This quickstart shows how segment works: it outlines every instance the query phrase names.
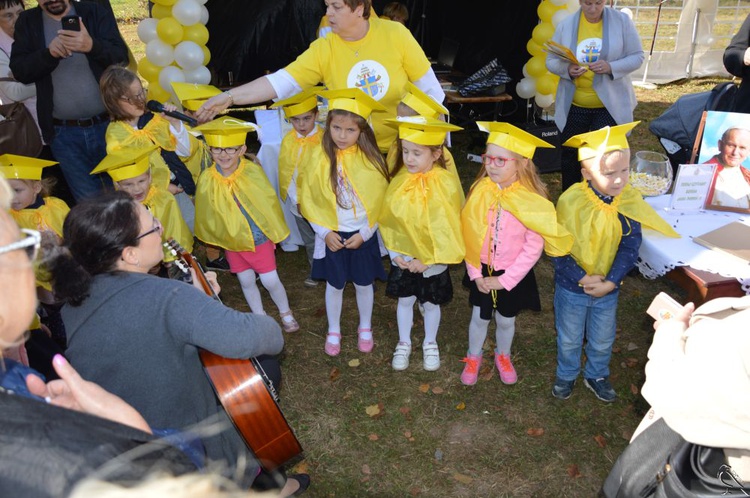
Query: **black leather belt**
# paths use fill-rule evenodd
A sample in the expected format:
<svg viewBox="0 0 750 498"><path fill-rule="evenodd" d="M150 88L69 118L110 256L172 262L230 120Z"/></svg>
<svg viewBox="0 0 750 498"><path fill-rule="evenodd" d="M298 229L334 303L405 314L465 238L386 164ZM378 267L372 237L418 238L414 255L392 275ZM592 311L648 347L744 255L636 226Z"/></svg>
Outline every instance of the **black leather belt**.
<svg viewBox="0 0 750 498"><path fill-rule="evenodd" d="M57 119L53 118L53 124L57 126L69 126L84 127L88 127L107 121L109 117L108 113L104 112L104 113L90 118L80 119Z"/></svg>

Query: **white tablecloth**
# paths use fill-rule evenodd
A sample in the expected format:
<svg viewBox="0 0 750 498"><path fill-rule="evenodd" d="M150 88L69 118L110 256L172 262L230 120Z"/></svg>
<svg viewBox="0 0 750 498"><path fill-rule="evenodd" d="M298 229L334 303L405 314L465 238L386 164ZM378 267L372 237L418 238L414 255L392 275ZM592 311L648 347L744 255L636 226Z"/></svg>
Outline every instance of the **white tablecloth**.
<svg viewBox="0 0 750 498"><path fill-rule="evenodd" d="M643 240L639 253L638 268L646 278L657 278L679 266L690 266L695 269L711 272L724 276L737 278L745 292L750 294L750 265L737 259L706 248L692 241L692 237L700 235L735 221L740 221L750 225L749 215L728 212L705 210L694 212L683 212L669 209L670 194L656 197L647 197L646 201L683 237L679 239L670 238L653 231L644 229Z"/></svg>

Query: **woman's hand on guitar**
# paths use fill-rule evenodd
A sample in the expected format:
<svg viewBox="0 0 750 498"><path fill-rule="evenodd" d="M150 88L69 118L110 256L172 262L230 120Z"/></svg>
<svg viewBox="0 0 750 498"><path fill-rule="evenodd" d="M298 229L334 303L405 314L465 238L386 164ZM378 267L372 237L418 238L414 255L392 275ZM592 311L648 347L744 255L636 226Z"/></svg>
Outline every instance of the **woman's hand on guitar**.
<svg viewBox="0 0 750 498"><path fill-rule="evenodd" d="M217 273L210 271L204 273L204 276L216 295L220 294L221 288L217 279ZM196 277L196 273L195 269L191 267L189 270L191 273L193 286L202 292L207 292L201 284L200 279Z"/></svg>

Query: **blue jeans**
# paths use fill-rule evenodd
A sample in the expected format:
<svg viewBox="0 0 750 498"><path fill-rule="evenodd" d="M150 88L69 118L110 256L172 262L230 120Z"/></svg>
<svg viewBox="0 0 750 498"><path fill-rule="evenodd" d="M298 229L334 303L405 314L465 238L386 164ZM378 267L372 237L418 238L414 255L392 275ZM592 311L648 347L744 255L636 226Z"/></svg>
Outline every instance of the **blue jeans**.
<svg viewBox="0 0 750 498"><path fill-rule="evenodd" d="M599 298L577 293L567 290L559 285L555 285L554 307L557 336L557 378L567 381L576 380L581 368L581 352L585 338L586 363L584 369L584 378L595 379L609 376L609 366L616 329L616 315L619 293L619 289Z"/></svg>
<svg viewBox="0 0 750 498"><path fill-rule="evenodd" d="M111 188L112 183L108 175L90 175L91 171L97 166L106 155L106 147L105 134L109 122L105 121L88 127L66 126L55 126L55 136L50 145L53 156L60 163L60 167L73 197L78 201L95 195L106 188Z"/></svg>

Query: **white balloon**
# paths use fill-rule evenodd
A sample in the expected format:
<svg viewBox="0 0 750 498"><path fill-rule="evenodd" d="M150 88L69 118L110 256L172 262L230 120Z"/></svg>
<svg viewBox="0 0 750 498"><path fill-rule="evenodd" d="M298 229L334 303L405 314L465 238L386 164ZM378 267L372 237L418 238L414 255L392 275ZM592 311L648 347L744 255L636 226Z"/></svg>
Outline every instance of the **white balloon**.
<svg viewBox="0 0 750 498"><path fill-rule="evenodd" d="M632 10L629 8L626 7L619 10L626 15L632 20L634 15Z"/></svg>
<svg viewBox="0 0 750 498"><path fill-rule="evenodd" d="M139 38L142 42L147 44L153 40L158 38L156 27L159 19L151 18L144 18L138 25L137 30L137 34Z"/></svg>
<svg viewBox="0 0 750 498"><path fill-rule="evenodd" d="M158 80L161 87L169 91L172 89L171 83L176 82L185 82L185 76L182 70L175 66L167 66L162 69L159 74Z"/></svg>
<svg viewBox="0 0 750 498"><path fill-rule="evenodd" d="M204 6L201 6L201 12L200 23L206 25L209 19L209 13L208 9Z"/></svg>
<svg viewBox="0 0 750 498"><path fill-rule="evenodd" d="M172 8L172 16L184 26L190 26L199 22L201 18L201 5L195 0L178 0Z"/></svg>
<svg viewBox="0 0 750 498"><path fill-rule="evenodd" d="M519 97L523 99L528 99L534 97L536 84L535 79L529 77L525 77L517 83L516 88L516 92Z"/></svg>
<svg viewBox="0 0 750 498"><path fill-rule="evenodd" d="M192 41L182 41L174 48L174 59L181 68L185 70L191 70L195 69L203 64L204 56L203 50L199 45Z"/></svg>
<svg viewBox="0 0 750 498"><path fill-rule="evenodd" d="M209 84L211 80L211 74L209 70L204 66L200 66L192 70L185 70L184 73L185 81L189 83L202 84Z"/></svg>
<svg viewBox="0 0 750 498"><path fill-rule="evenodd" d="M528 72L527 67L527 62L522 68L522 73L525 79L526 78L531 78L531 76Z"/></svg>
<svg viewBox="0 0 750 498"><path fill-rule="evenodd" d="M147 43L145 51L147 59L154 64L158 66L167 66L173 62L174 58L174 52L173 47L160 39L157 38L148 43Z"/></svg>
<svg viewBox="0 0 750 498"><path fill-rule="evenodd" d="M206 4L208 0L197 0L198 3L202 5L205 5Z"/></svg>
<svg viewBox="0 0 750 498"><path fill-rule="evenodd" d="M554 5L559 6L566 5L567 1L568 0L548 0Z"/></svg>
<svg viewBox="0 0 750 498"><path fill-rule="evenodd" d="M567 10L572 13L577 11L580 7L580 3L579 0L567 0L566 10Z"/></svg>
<svg viewBox="0 0 750 498"><path fill-rule="evenodd" d="M535 101L538 106L542 108L546 108L551 106L554 102L555 96L551 94L544 95L546 94L537 93L535 96Z"/></svg>
<svg viewBox="0 0 750 498"><path fill-rule="evenodd" d="M568 16L572 14L565 9L561 9L554 13L551 20L552 24L552 25L556 27L561 21L568 17Z"/></svg>

